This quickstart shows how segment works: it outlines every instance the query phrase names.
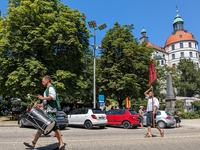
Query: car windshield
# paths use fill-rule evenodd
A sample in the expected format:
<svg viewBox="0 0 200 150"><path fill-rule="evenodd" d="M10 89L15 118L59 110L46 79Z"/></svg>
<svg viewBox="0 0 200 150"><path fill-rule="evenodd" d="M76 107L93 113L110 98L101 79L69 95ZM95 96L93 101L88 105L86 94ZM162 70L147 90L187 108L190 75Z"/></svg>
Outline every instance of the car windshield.
<svg viewBox="0 0 200 150"><path fill-rule="evenodd" d="M92 109L93 114L105 114L100 110L102 109Z"/></svg>
<svg viewBox="0 0 200 150"><path fill-rule="evenodd" d="M129 110L129 112L133 115L137 115L137 113L133 110Z"/></svg>
<svg viewBox="0 0 200 150"><path fill-rule="evenodd" d="M171 116L173 115L169 112L166 112L166 114Z"/></svg>

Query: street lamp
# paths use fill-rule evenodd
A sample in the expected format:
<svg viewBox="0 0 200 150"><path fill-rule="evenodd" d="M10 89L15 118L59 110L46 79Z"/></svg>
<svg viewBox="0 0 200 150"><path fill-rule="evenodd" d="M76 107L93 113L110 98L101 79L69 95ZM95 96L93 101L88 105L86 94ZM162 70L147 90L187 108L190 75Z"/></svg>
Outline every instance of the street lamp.
<svg viewBox="0 0 200 150"><path fill-rule="evenodd" d="M96 31L97 29L102 30L107 27L105 23L99 26L98 27L95 20L91 21L88 21L88 23L90 27L90 28L94 28L94 44L90 45L93 47L94 51L94 75L93 73L94 78L93 81L94 79L94 84L93 91L94 89L93 94L93 107L96 108L96 86L95 75L96 63L95 65L96 60L95 51L96 50L101 47L99 46L101 45L97 46L96 45Z"/></svg>

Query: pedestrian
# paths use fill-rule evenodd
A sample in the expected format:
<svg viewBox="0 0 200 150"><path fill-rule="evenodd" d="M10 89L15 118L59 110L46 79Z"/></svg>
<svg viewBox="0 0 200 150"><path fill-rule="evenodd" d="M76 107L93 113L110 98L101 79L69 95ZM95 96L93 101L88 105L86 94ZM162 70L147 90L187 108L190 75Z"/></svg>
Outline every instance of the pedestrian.
<svg viewBox="0 0 200 150"><path fill-rule="evenodd" d="M56 120L56 116L57 108L60 107L59 100L57 96L56 90L54 86L51 84L51 80L50 76L47 75L42 78L42 84L47 88L44 93L44 96L40 95L39 94L38 99L43 100L44 100L48 101L47 110L47 114L52 117L52 118ZM62 139L58 124L56 123L55 127L53 129L59 142L59 147L54 148L53 150L64 150L65 146ZM36 144L38 139L40 138L42 133L39 131L38 130L35 136L33 141L29 143L24 142L24 143L27 147L34 148ZM40 106L43 104L39 104L36 106Z"/></svg>
<svg viewBox="0 0 200 150"><path fill-rule="evenodd" d="M176 121L175 125L176 129L178 127L177 124L178 123L179 123L179 127L182 127L180 125L181 121L179 117L179 116L181 113L182 112L178 112L178 106L175 106L174 116Z"/></svg>
<svg viewBox="0 0 200 150"><path fill-rule="evenodd" d="M16 120L20 119L19 118L20 111L20 107L18 103L17 105L16 108Z"/></svg>
<svg viewBox="0 0 200 150"><path fill-rule="evenodd" d="M130 109L135 111L134 107L133 105Z"/></svg>
<svg viewBox="0 0 200 150"><path fill-rule="evenodd" d="M66 108L66 113L69 114L70 110L70 108L68 104Z"/></svg>
<svg viewBox="0 0 200 150"><path fill-rule="evenodd" d="M118 109L116 105L115 108L116 109Z"/></svg>
<svg viewBox="0 0 200 150"><path fill-rule="evenodd" d="M114 106L112 106L111 109L114 109Z"/></svg>
<svg viewBox="0 0 200 150"><path fill-rule="evenodd" d="M30 110L30 106L28 106L26 110L26 113L29 113L31 109Z"/></svg>
<svg viewBox="0 0 200 150"><path fill-rule="evenodd" d="M63 106L62 111L66 113L66 108L67 107Z"/></svg>
<svg viewBox="0 0 200 150"><path fill-rule="evenodd" d="M8 110L6 109L4 112L6 117L8 114Z"/></svg>
<svg viewBox="0 0 200 150"><path fill-rule="evenodd" d="M140 122L141 128L144 129L143 125L144 121L144 115L143 117L144 113L143 110L143 106L138 107L141 108L139 110Z"/></svg>
<svg viewBox="0 0 200 150"><path fill-rule="evenodd" d="M161 130L159 126L157 125L156 120L156 113L159 108L159 102L157 98L155 96L154 98L154 93L151 91L149 90L153 89L153 88L152 84L151 86L144 94L147 100L148 100L147 105L147 111L146 109L147 113L146 122L148 130L148 134L144 137L152 137L151 131L151 127L155 122L155 126L160 132L161 137L165 136L164 135L164 130Z"/></svg>
<svg viewBox="0 0 200 150"><path fill-rule="evenodd" d="M16 109L15 104L12 109L12 115L11 120L15 120L16 118Z"/></svg>

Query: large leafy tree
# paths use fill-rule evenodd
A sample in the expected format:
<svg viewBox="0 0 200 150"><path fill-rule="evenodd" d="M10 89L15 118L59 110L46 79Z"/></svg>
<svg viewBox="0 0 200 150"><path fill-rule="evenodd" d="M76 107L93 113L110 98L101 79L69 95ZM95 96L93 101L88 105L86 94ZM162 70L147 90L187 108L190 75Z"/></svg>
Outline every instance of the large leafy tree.
<svg viewBox="0 0 200 150"><path fill-rule="evenodd" d="M89 31L86 27L85 22L85 15L77 10L73 10L66 5L62 4L59 0L9 0L9 6L5 15L0 19L0 94L10 97L17 95L24 97L27 93L38 94L42 94L44 89L41 86L41 77L46 74L50 75L52 77L53 83L57 88L58 93L61 97L65 97L71 95L76 98L80 95L80 91L84 89L86 84L83 80L83 70L85 65L83 59L89 44L88 37L89 39Z"/></svg>
<svg viewBox="0 0 200 150"><path fill-rule="evenodd" d="M109 29L109 30L105 36L102 41L102 47L100 59L98 63L98 76L97 80L99 89L98 92L105 95L107 98L111 98L119 102L119 105L122 106L122 103L128 95L132 98L137 98L143 96L144 91L148 88L149 73L150 55L152 51L152 48L146 47L146 43L139 44L137 40L132 33L133 25L124 25L122 26L116 22L113 28Z"/></svg>
<svg viewBox="0 0 200 150"><path fill-rule="evenodd" d="M177 69L179 73L180 77L179 78L179 83L177 89L180 90L180 95L187 96L193 96L197 93L195 93L200 87L200 70L196 64L190 59L180 59L180 61L177 67Z"/></svg>

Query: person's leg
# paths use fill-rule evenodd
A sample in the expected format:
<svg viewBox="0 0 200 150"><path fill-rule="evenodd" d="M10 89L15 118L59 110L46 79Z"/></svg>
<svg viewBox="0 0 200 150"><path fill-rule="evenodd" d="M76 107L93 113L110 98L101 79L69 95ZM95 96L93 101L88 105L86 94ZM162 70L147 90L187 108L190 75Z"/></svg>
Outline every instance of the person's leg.
<svg viewBox="0 0 200 150"><path fill-rule="evenodd" d="M151 130L151 126L147 126L148 130L148 136L152 137Z"/></svg>
<svg viewBox="0 0 200 150"><path fill-rule="evenodd" d="M55 131L56 136L59 142L59 147L60 149L63 145L64 147L64 143L63 143L60 130L56 130L58 131Z"/></svg>
<svg viewBox="0 0 200 150"><path fill-rule="evenodd" d="M142 130L144 128L143 125L143 123L140 123Z"/></svg>
<svg viewBox="0 0 200 150"><path fill-rule="evenodd" d="M159 131L161 135L162 138L164 135L164 130L161 130L159 126L156 126L156 127Z"/></svg>
<svg viewBox="0 0 200 150"><path fill-rule="evenodd" d="M34 146L35 146L37 141L41 136L41 132L37 131L37 132L34 139L30 144L29 142L29 145Z"/></svg>

